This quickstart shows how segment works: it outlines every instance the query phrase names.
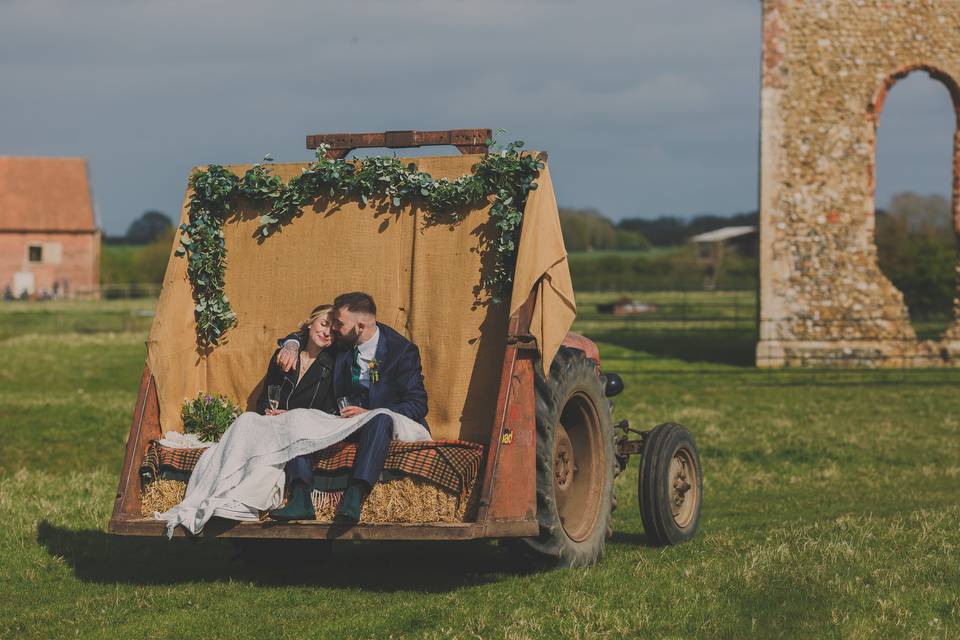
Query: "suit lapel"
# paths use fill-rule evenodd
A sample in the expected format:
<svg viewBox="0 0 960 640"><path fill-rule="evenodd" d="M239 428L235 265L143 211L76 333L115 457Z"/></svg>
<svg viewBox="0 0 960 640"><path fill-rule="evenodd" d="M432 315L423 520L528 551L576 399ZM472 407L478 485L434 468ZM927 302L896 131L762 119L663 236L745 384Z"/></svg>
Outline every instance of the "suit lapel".
<svg viewBox="0 0 960 640"><path fill-rule="evenodd" d="M378 323L379 334L379 339L375 353L375 358L377 362L377 368L379 372L379 379L376 383L371 380L369 395L369 406L376 409L380 400L380 392L381 388L386 382L384 374L389 353L388 344L388 335L382 324Z"/></svg>
<svg viewBox="0 0 960 640"><path fill-rule="evenodd" d="M334 370L334 393L338 398L349 394L352 390L348 381L350 380L350 359L352 354L350 350L340 349L336 355Z"/></svg>

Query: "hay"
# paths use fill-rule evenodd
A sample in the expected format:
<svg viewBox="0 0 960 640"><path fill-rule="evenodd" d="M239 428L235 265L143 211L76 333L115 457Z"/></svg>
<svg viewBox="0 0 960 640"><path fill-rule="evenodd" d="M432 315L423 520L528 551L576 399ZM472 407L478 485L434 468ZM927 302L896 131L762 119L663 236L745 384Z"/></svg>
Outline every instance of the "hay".
<svg viewBox="0 0 960 640"><path fill-rule="evenodd" d="M364 503L361 512L361 523L449 523L464 522L475 505L472 492L463 498L445 491L429 482L409 477L375 484L370 494ZM313 500L317 521L332 523L343 492L327 492L313 491Z"/></svg>
<svg viewBox="0 0 960 640"><path fill-rule="evenodd" d="M477 492L471 490L463 499L446 491L429 482L409 477L377 483L364 503L361 513L361 523L452 523L470 521L474 516L477 503ZM156 480L143 488L141 514L148 518L155 512L164 512L180 503L185 495L186 483L172 480ZM332 523L343 492L326 492L314 491L312 495L317 521Z"/></svg>
<svg viewBox="0 0 960 640"><path fill-rule="evenodd" d="M142 495L141 515L149 518L155 512L165 512L178 504L184 499L187 483L173 480L158 480L148 484L143 490Z"/></svg>

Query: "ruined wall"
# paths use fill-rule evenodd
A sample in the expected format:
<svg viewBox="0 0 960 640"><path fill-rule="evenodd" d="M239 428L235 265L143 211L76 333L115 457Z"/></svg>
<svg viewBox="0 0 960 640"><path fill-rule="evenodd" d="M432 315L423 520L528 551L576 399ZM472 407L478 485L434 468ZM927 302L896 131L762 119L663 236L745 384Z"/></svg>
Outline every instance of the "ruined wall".
<svg viewBox="0 0 960 640"><path fill-rule="evenodd" d="M939 341L918 341L901 294L879 270L874 235L874 198L876 129L884 97L895 81L912 71L927 72L947 86L960 113L960 0L902 0L894 3L875 0L765 0L761 138L761 306L757 366L955 366L960 360L960 325L956 318ZM942 133L954 138L954 223L958 230L958 139L956 130Z"/></svg>

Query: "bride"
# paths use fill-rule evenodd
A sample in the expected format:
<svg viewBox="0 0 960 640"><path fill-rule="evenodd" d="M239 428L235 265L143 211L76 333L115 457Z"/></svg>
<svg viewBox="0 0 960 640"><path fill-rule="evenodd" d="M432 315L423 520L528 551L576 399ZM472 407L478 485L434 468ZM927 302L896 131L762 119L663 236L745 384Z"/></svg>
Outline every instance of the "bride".
<svg viewBox="0 0 960 640"><path fill-rule="evenodd" d="M214 516L240 521L259 521L260 513L279 507L283 499L286 462L298 456L312 453L344 440L376 416L386 414L392 418L394 439L410 441L429 440L431 435L422 425L407 417L387 409L375 409L349 417L333 415L332 379L333 355L331 331L332 305L319 305L301 326L300 344L305 345L294 368L285 373L276 363L276 352L271 359L257 408L267 415L250 412L242 413L230 426L219 441L204 451L191 475L183 502L164 513L155 512L153 517L166 522L166 535L171 538L176 527L181 525L193 534L199 534L207 522ZM267 388L274 385L278 387L278 408L266 409Z"/></svg>

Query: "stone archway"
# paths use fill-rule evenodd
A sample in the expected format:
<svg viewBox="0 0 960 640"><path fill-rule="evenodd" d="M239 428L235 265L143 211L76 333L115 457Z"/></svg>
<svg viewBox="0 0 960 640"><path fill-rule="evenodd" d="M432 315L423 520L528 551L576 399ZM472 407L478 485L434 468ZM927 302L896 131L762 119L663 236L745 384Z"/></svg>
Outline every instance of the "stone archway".
<svg viewBox="0 0 960 640"><path fill-rule="evenodd" d="M960 195L958 191L960 164L960 85L945 71L929 64L916 64L897 71L889 75L878 89L875 96L867 105L866 116L873 126L875 139L879 140L880 125L888 97L892 89L908 77L914 77L925 73L933 83L941 85L947 92L953 112L953 135L949 153L951 186L949 190L950 196L949 208L952 234L951 240L954 247L950 261L942 264L953 272L952 290L945 297L944 302L951 306L952 301L960 296L957 275L960 270L958 263L957 240L960 235ZM870 170L870 196L874 203L873 209L877 210L880 204L876 196L878 156L876 148ZM927 329L927 338L943 339L950 329L957 330L957 316L955 312L952 322L935 330ZM882 267L882 257L878 243L878 260ZM912 305L909 312L916 329ZM904 295L905 303L909 296ZM877 220L874 218L876 232Z"/></svg>

